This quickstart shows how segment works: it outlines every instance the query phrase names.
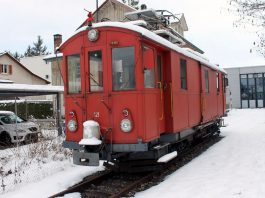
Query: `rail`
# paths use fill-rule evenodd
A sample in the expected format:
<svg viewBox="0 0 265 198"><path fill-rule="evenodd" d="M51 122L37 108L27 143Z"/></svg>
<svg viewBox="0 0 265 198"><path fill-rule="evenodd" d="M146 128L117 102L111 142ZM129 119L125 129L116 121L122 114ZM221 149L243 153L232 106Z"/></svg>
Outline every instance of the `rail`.
<svg viewBox="0 0 265 198"><path fill-rule="evenodd" d="M88 177L88 179L66 190L49 197L53 198L66 195L66 194L75 192L79 192L83 194L87 197L93 196L94 197L103 197L116 198L128 195L130 192L134 192L137 188L150 181L156 178L163 177L168 174L172 173L167 171L172 171L172 172L186 164L194 158L198 156L213 144L217 142L221 139L218 135L213 135L212 138L208 138L195 144L192 148L183 150L178 157L165 164L159 169L155 171L138 174L117 173L111 170L105 171L98 175ZM190 157L186 156L190 155Z"/></svg>

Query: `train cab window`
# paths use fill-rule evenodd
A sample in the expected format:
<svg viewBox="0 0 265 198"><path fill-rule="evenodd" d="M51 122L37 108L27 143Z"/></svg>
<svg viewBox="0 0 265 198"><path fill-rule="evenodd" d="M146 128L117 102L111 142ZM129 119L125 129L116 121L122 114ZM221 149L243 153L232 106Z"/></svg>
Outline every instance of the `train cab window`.
<svg viewBox="0 0 265 198"><path fill-rule="evenodd" d="M102 57L102 52L100 51L92 51L94 52L89 52L89 69L90 87L90 91L93 92L103 91L103 74Z"/></svg>
<svg viewBox="0 0 265 198"><path fill-rule="evenodd" d="M135 56L134 47L125 47L121 48L113 48L112 51L112 86L114 91L127 90L131 90L135 89Z"/></svg>
<svg viewBox="0 0 265 198"><path fill-rule="evenodd" d="M181 85L181 89L187 90L187 64L186 60L182 59L180 59L180 75Z"/></svg>
<svg viewBox="0 0 265 198"><path fill-rule="evenodd" d="M154 53L153 49L150 48L146 46L144 46L143 54L143 58L144 76L144 82L145 88L155 88L155 72Z"/></svg>
<svg viewBox="0 0 265 198"><path fill-rule="evenodd" d="M209 93L209 75L208 70L205 70L204 72L205 76L204 74L205 80L205 92L208 93Z"/></svg>
<svg viewBox="0 0 265 198"><path fill-rule="evenodd" d="M81 92L81 87L80 70L80 56L79 54L77 55L73 55L67 56L67 77L68 83L67 81L68 89L68 94L76 94Z"/></svg>

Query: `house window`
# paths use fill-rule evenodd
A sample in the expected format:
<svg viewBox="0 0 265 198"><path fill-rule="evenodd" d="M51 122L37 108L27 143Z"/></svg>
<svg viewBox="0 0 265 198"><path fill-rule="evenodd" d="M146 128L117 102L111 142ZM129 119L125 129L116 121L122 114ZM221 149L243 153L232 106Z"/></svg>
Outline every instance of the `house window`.
<svg viewBox="0 0 265 198"><path fill-rule="evenodd" d="M209 75L208 70L205 70L204 74L205 72L205 89L206 93L209 93Z"/></svg>
<svg viewBox="0 0 265 198"><path fill-rule="evenodd" d="M7 74L8 72L8 65L4 64L2 66L2 72L3 74Z"/></svg>
<svg viewBox="0 0 265 198"><path fill-rule="evenodd" d="M180 75L181 85L181 89L187 90L187 65L186 60L182 59L180 59Z"/></svg>

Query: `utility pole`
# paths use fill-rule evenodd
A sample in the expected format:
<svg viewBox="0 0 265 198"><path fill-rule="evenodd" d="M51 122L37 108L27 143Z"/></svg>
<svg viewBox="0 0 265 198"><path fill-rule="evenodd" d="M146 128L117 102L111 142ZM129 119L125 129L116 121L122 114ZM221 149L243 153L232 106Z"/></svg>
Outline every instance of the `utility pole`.
<svg viewBox="0 0 265 198"><path fill-rule="evenodd" d="M97 13L96 22L98 22L98 0L96 0L96 8L97 12L96 15Z"/></svg>

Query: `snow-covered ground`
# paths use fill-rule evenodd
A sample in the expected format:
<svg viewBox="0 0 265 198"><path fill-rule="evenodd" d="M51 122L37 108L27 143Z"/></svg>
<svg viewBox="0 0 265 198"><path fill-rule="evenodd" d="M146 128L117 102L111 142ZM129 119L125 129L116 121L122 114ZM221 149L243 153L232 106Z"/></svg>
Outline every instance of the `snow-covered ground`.
<svg viewBox="0 0 265 198"><path fill-rule="evenodd" d="M265 109L249 109L245 110L232 110L224 121L229 125L221 130L224 137L222 140L214 145L201 155L165 179L165 181L143 192L137 193L135 197L155 197L159 196L168 197L189 198L193 197L200 198L261 198L265 197L265 137ZM47 174L45 175L42 168L42 175L39 180L28 183L22 183L11 191L0 195L0 197L12 198L29 197L46 197L64 189L79 181L84 177L97 171L103 170L103 166L97 167L84 167L72 165L68 159L63 161L47 161L47 164L53 163L62 165L54 171L47 169ZM80 197L80 195L75 193L64 197Z"/></svg>

